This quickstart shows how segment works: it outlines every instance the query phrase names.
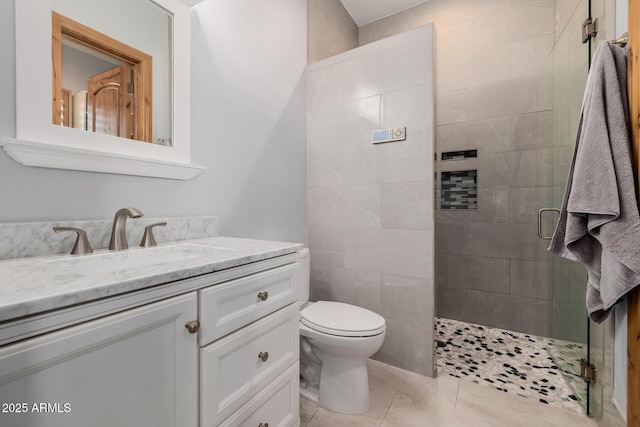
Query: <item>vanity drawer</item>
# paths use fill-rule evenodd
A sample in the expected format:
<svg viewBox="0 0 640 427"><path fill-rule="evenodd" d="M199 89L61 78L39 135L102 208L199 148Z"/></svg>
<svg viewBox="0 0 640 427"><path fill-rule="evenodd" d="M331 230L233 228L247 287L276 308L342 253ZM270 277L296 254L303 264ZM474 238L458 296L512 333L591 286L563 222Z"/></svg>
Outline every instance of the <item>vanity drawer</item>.
<svg viewBox="0 0 640 427"><path fill-rule="evenodd" d="M299 425L299 364L297 363L261 391L234 414L225 420L219 427L255 427L260 425L272 427L289 427Z"/></svg>
<svg viewBox="0 0 640 427"><path fill-rule="evenodd" d="M203 426L216 426L298 361L299 357L299 312L297 303L291 305L263 318L205 347L200 350L201 375L200 394L201 421Z"/></svg>
<svg viewBox="0 0 640 427"><path fill-rule="evenodd" d="M200 299L199 318L201 325L199 336L201 347L291 303L296 300L296 288L300 279L298 264L295 263L231 281L223 284L209 287L200 291Z"/></svg>

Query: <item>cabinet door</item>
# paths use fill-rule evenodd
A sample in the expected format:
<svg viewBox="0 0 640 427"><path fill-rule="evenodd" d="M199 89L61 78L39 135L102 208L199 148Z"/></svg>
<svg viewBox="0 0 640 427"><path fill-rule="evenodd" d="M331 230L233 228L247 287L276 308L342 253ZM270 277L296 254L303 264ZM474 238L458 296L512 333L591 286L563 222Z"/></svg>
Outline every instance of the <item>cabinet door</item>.
<svg viewBox="0 0 640 427"><path fill-rule="evenodd" d="M0 348L0 425L16 427L66 427L81 426L104 427L197 427L197 334L190 334L184 324L196 318L197 308L196 292L141 307Z"/></svg>

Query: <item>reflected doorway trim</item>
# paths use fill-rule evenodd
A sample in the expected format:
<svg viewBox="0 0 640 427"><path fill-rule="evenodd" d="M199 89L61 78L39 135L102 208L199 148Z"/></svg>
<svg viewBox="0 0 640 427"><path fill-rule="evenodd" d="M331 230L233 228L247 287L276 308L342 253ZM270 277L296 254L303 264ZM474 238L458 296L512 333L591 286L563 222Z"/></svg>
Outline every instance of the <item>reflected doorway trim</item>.
<svg viewBox="0 0 640 427"><path fill-rule="evenodd" d="M145 142L151 142L152 134L152 57L145 53L107 36L93 29L55 12L52 12L52 123L61 125L61 118L57 109L62 97L62 41L64 37L82 45L117 59L132 66L134 70L134 76L133 81L135 90L134 101L134 124L133 139Z"/></svg>

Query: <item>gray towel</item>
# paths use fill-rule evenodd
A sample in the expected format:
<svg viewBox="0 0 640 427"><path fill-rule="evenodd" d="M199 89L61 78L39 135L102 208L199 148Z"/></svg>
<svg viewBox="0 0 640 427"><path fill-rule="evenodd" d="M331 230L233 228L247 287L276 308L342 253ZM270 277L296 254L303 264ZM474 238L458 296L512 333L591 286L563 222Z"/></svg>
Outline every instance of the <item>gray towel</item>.
<svg viewBox="0 0 640 427"><path fill-rule="evenodd" d="M575 150L560 216L549 250L557 255L583 263L587 269L588 277L586 303L590 319L600 323L609 315L611 307L628 292L640 283L640 220L636 199L630 147L627 87L626 55L624 49L603 41L597 48L587 83Z"/></svg>

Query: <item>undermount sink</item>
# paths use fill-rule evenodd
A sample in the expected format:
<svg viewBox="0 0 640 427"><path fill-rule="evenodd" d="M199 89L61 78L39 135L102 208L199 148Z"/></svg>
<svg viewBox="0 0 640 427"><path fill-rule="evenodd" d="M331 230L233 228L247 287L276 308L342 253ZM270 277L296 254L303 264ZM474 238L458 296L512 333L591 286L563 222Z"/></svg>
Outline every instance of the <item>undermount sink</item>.
<svg viewBox="0 0 640 427"><path fill-rule="evenodd" d="M190 244L179 244L175 245L150 248L145 248L70 257L48 261L49 264L81 274L95 274L122 271L147 267L176 262L187 262L191 263L195 260L209 257L218 257L228 255L235 249L221 247Z"/></svg>

